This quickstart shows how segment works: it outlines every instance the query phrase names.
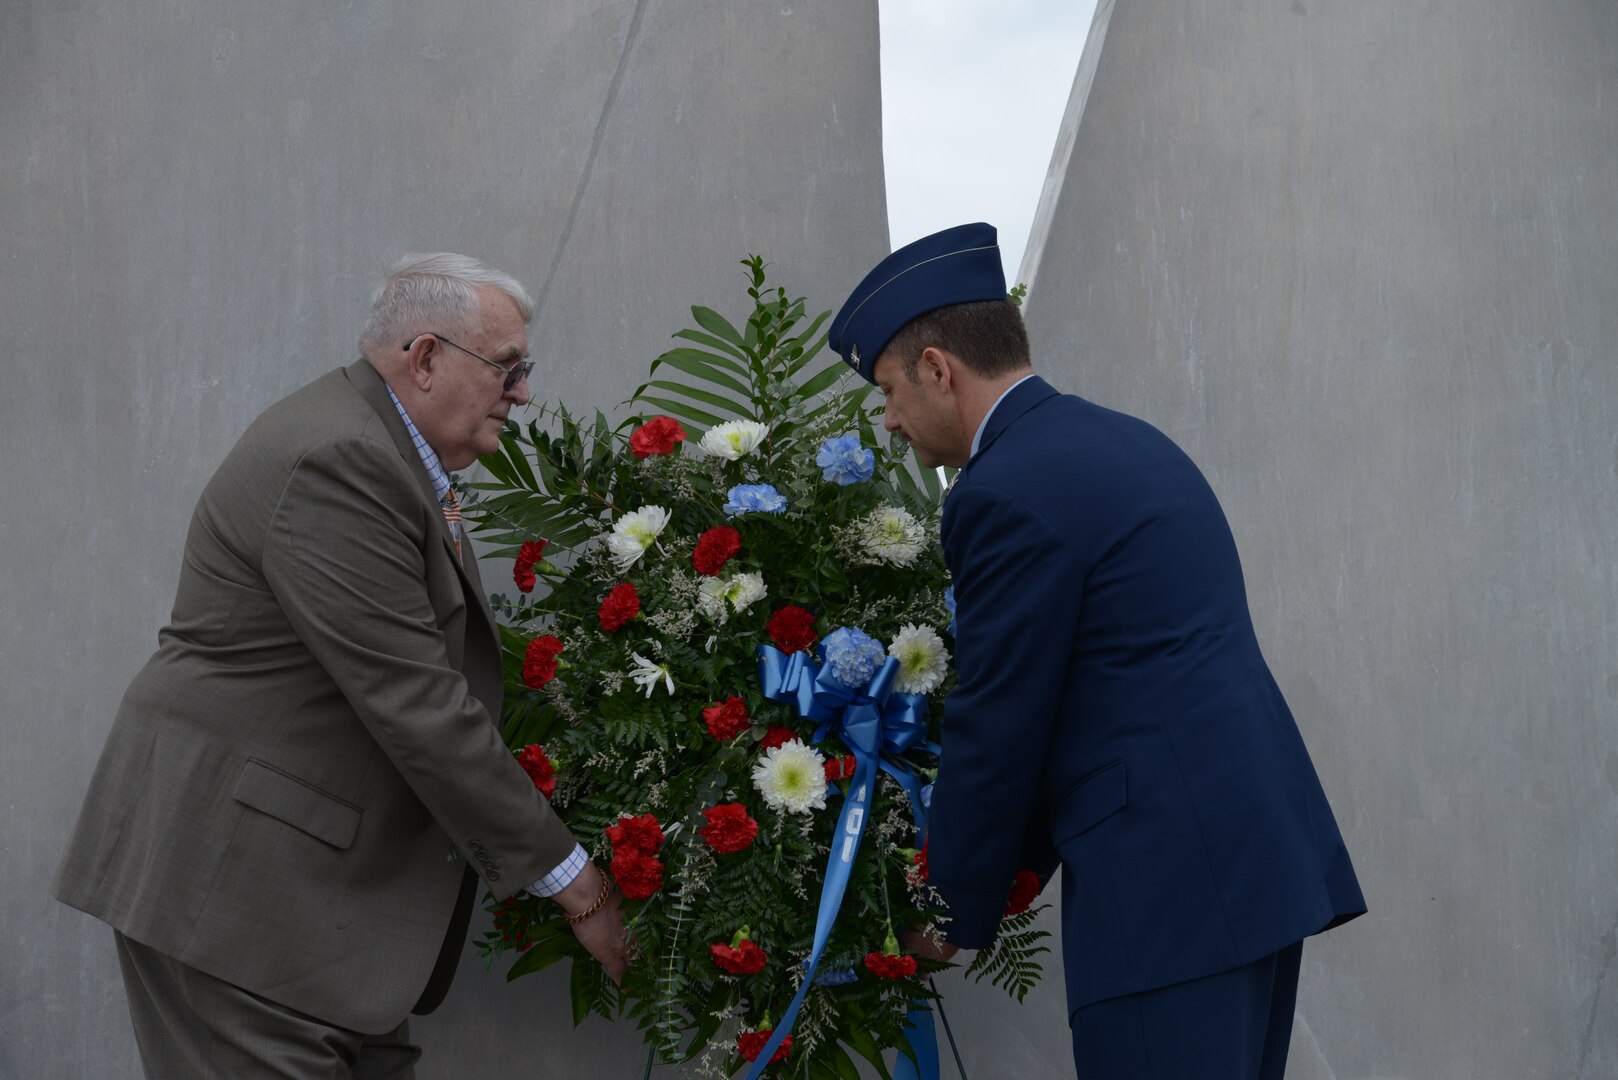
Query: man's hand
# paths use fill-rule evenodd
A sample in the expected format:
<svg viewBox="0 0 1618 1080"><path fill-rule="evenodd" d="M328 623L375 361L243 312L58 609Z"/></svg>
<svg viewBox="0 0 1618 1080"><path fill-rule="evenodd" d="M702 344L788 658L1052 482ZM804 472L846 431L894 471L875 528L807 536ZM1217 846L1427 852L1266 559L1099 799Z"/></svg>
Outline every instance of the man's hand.
<svg viewBox="0 0 1618 1080"><path fill-rule="evenodd" d="M572 925L572 930L578 940L603 966L615 982L620 982L627 966L629 955L629 941L624 925L618 889L612 887L601 906L588 916ZM600 896L605 878L593 862L587 864L577 878L553 898L571 916L591 909Z"/></svg>
<svg viewBox="0 0 1618 1080"><path fill-rule="evenodd" d="M945 940L934 931L908 931L899 935L901 946L906 952L921 958L948 963L957 954L959 947Z"/></svg>

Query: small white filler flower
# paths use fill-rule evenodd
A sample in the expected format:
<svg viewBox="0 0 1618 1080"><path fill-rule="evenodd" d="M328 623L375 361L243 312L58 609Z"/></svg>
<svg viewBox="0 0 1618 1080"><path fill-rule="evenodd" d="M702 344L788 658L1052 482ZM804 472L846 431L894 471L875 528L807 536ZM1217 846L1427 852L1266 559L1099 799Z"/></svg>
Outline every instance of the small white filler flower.
<svg viewBox="0 0 1618 1080"><path fill-rule="evenodd" d="M950 656L940 637L931 627L906 624L896 635L888 650L889 655L900 661L900 669L892 686L900 692L925 694L930 693L943 683L947 673Z"/></svg>
<svg viewBox="0 0 1618 1080"><path fill-rule="evenodd" d="M705 432L700 442L702 449L708 454L734 462L749 453L761 443L768 432L768 426L754 421L735 420L719 423Z"/></svg>
<svg viewBox="0 0 1618 1080"><path fill-rule="evenodd" d="M662 506L648 505L620 516L606 540L616 570L622 572L634 565L655 542L670 520L670 512Z"/></svg>
<svg viewBox="0 0 1618 1080"><path fill-rule="evenodd" d="M645 696L649 699L660 681L665 684L668 694L672 696L675 692L675 685L667 665L654 662L637 653L631 653L631 657L635 664L635 668L627 674L637 685L645 690Z"/></svg>
<svg viewBox="0 0 1618 1080"><path fill-rule="evenodd" d="M753 768L752 775L754 784L767 805L787 812L805 813L826 807L825 795L827 787L823 757L815 750L806 746L800 740L794 739L770 749Z"/></svg>

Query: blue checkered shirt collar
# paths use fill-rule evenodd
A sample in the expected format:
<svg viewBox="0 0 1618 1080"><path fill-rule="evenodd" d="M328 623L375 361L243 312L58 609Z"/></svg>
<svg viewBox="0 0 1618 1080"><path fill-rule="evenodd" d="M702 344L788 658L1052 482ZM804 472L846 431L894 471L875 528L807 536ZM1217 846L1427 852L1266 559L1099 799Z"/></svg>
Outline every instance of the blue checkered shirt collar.
<svg viewBox="0 0 1618 1080"><path fill-rule="evenodd" d="M387 392L406 427L407 431L433 486L434 491L440 502L444 501L451 487L449 476L440 459L436 453L420 433L390 386Z"/></svg>

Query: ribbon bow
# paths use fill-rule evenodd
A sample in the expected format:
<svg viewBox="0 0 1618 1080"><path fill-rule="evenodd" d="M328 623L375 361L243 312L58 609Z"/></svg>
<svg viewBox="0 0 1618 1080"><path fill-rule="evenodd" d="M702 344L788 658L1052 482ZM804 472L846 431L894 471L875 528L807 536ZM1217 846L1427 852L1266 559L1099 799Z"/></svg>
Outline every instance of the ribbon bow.
<svg viewBox="0 0 1618 1080"><path fill-rule="evenodd" d="M869 813L878 768L894 777L908 793L918 829L926 829L926 815L920 780L906 761L882 756L918 747L937 753L938 746L926 739L926 695L893 691L900 664L891 656L865 686L850 688L803 652L785 654L765 644L758 649L760 679L765 697L794 706L801 717L816 721L815 743L834 735L847 745L856 759L855 771L839 816L818 911L812 949L800 987L747 1074L747 1080L756 1080L788 1034L811 985L840 908ZM933 1034L930 1010L922 1017L913 1009L906 1030L922 1068L919 1074L909 1073L909 1060L901 1055L895 1077L917 1075L933 1080L938 1076L936 1043L921 1036Z"/></svg>

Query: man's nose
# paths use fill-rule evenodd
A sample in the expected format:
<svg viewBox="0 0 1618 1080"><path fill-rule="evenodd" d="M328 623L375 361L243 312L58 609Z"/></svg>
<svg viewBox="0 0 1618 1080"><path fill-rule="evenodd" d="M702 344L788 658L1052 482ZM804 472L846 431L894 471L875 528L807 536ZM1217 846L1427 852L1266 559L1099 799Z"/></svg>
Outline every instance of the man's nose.
<svg viewBox="0 0 1618 1080"><path fill-rule="evenodd" d="M883 412L883 426L887 432L892 433L898 430L898 423L891 409L885 406Z"/></svg>

